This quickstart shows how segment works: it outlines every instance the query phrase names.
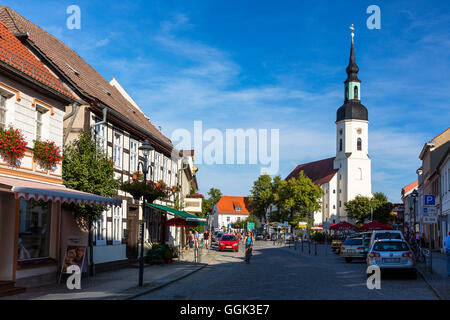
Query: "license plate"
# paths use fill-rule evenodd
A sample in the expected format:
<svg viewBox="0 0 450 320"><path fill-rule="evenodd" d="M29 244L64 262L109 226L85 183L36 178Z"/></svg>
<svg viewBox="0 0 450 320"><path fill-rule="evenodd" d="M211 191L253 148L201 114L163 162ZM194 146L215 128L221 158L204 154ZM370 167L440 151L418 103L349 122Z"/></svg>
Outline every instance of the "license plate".
<svg viewBox="0 0 450 320"><path fill-rule="evenodd" d="M229 249L233 248L230 246L226 246L226 248L231 248Z"/></svg>
<svg viewBox="0 0 450 320"><path fill-rule="evenodd" d="M356 251L353 249L347 249L346 252L350 253L354 253Z"/></svg>
<svg viewBox="0 0 450 320"><path fill-rule="evenodd" d="M398 263L400 262L400 258L383 258L382 261L386 263Z"/></svg>

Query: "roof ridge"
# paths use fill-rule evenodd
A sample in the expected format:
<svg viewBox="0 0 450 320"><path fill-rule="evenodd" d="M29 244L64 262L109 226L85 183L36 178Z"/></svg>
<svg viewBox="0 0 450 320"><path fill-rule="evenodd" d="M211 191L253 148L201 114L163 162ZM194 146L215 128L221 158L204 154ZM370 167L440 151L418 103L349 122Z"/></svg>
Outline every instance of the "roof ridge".
<svg viewBox="0 0 450 320"><path fill-rule="evenodd" d="M433 141L443 134L447 131L450 130L450 127L449 127L443 131L432 139L431 141Z"/></svg>

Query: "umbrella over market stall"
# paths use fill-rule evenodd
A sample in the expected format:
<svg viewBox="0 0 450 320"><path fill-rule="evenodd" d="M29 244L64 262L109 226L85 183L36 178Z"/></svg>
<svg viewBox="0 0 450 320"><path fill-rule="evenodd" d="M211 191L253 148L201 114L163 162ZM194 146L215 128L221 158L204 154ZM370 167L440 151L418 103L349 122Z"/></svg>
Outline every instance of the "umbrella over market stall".
<svg viewBox="0 0 450 320"><path fill-rule="evenodd" d="M341 230L345 230L358 229L358 227L354 225L344 221L345 222L341 222L330 227L330 230L337 230L335 231Z"/></svg>
<svg viewBox="0 0 450 320"><path fill-rule="evenodd" d="M390 230L393 228L389 225L387 225L374 220L369 223L367 223L360 227L360 230Z"/></svg>

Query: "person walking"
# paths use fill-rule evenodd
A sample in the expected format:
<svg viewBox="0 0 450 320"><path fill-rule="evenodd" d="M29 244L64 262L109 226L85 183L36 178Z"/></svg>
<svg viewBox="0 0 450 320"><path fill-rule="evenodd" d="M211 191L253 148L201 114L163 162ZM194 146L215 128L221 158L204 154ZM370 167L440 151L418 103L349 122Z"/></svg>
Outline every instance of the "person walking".
<svg viewBox="0 0 450 320"><path fill-rule="evenodd" d="M191 230L190 229L188 236L188 246L189 244L188 251L189 251L193 248L194 244L194 235L193 235Z"/></svg>
<svg viewBox="0 0 450 320"><path fill-rule="evenodd" d="M199 243L200 247L203 247L204 235L202 232L200 232L198 238L199 236Z"/></svg>
<svg viewBox="0 0 450 320"><path fill-rule="evenodd" d="M206 230L203 235L205 247L207 250L208 248L209 232L209 231L210 230Z"/></svg>
<svg viewBox="0 0 450 320"><path fill-rule="evenodd" d="M195 248L197 248L198 250L199 244L199 234L197 230L196 229L194 236L194 244Z"/></svg>
<svg viewBox="0 0 450 320"><path fill-rule="evenodd" d="M445 239L444 246L446 254L446 258L447 270L448 277L450 277L450 232L448 232L448 234L446 238Z"/></svg>

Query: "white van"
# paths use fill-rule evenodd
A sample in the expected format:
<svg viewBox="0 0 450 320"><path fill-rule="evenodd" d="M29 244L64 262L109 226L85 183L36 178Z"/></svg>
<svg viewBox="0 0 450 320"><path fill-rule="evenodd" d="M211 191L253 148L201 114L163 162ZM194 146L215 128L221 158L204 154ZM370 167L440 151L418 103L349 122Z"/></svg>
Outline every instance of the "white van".
<svg viewBox="0 0 450 320"><path fill-rule="evenodd" d="M371 248L375 240L388 239L397 239L407 241L404 237L402 232L398 230L375 230L377 231L373 231L370 242L369 248Z"/></svg>

